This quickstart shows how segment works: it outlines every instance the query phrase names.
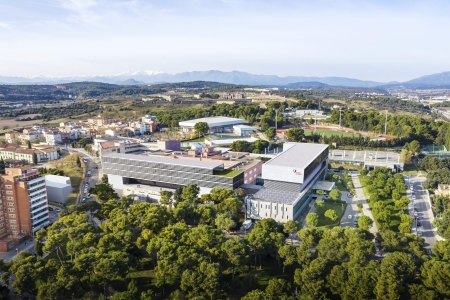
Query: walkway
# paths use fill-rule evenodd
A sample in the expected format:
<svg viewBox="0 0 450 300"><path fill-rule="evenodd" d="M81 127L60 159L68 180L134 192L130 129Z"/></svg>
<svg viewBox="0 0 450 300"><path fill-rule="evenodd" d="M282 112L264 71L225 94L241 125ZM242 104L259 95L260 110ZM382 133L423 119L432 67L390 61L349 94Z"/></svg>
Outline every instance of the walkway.
<svg viewBox="0 0 450 300"><path fill-rule="evenodd" d="M371 211L366 200L358 175L352 174L352 179L356 193L355 198L356 202L359 202L363 204L363 215L365 215L371 218L374 222L373 221L373 225L370 229L370 232L375 235L378 231L378 229Z"/></svg>
<svg viewBox="0 0 450 300"><path fill-rule="evenodd" d="M262 132L255 128L255 131L260 139L263 140L270 142L267 138Z"/></svg>

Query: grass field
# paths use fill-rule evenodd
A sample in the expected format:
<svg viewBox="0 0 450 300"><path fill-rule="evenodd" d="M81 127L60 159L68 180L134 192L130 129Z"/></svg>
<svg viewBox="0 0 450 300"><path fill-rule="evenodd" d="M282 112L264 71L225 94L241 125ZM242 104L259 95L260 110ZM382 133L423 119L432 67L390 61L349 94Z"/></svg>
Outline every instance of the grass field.
<svg viewBox="0 0 450 300"><path fill-rule="evenodd" d="M338 226L340 222L340 220L345 209L346 204L344 203L335 203L327 201L325 201L323 207L318 206L315 202L314 206L315 204L316 213L318 214L319 218L318 227L326 226L327 227L331 227ZM332 221L332 220L324 216L324 214L328 209L334 210L336 211L339 217L336 221Z"/></svg>
<svg viewBox="0 0 450 300"><path fill-rule="evenodd" d="M350 137L357 136L357 135L352 133L342 132L331 130L321 129L317 129L316 132L316 134L323 135L327 137L334 136L332 135L339 136ZM314 130L306 129L307 130L304 130L306 136L313 134Z"/></svg>

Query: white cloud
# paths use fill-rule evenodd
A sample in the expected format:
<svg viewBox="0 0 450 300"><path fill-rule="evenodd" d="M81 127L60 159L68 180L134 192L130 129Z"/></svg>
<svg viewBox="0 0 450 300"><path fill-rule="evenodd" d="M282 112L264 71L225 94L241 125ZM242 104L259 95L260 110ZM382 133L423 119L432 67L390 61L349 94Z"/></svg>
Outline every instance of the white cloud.
<svg viewBox="0 0 450 300"><path fill-rule="evenodd" d="M10 29L11 28L11 24L9 23L4 22L0 22L0 28L6 29Z"/></svg>

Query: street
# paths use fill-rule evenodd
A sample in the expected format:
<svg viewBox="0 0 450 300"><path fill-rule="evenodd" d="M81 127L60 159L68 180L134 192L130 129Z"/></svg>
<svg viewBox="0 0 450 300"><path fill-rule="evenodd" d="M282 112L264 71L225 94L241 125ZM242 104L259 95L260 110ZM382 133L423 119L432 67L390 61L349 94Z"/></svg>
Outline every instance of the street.
<svg viewBox="0 0 450 300"><path fill-rule="evenodd" d="M76 153L80 154L85 162L87 169L91 171L91 175L90 177L86 177L86 181L89 185L89 188L91 188L101 181L101 178L103 175L101 167L100 159L96 157L90 155L83 150L85 149L77 148L67 148L68 152ZM91 194L91 198L86 200L91 201L96 201L95 196ZM83 181L83 185L81 188L83 192L84 187L84 183ZM88 194L83 194L83 197L87 195ZM77 202L77 204L82 204L79 202Z"/></svg>
<svg viewBox="0 0 450 300"><path fill-rule="evenodd" d="M436 236L436 232L432 224L433 220L433 215L426 190L422 186L423 181L425 181L425 177L411 176L405 176L405 182L408 187L407 195L410 200L409 211L411 216L414 217L414 209L417 209L418 213L418 220L421 226L417 227L416 228L417 220L414 221L413 226L412 233L417 234L418 229L422 231L422 236L425 241L425 248L430 249L433 247L437 240ZM413 187L413 190L415 194L415 199L413 199L412 192L409 188L412 183Z"/></svg>

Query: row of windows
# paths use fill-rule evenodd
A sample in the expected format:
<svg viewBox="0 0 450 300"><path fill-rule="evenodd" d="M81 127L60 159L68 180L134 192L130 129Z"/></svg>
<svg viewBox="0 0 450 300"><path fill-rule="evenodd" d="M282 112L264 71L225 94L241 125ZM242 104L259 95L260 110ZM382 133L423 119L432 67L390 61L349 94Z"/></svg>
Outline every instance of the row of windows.
<svg viewBox="0 0 450 300"><path fill-rule="evenodd" d="M289 217L289 216L286 214L285 216L288 221ZM265 216L268 217L268 215L269 214L265 213ZM281 219L284 219L284 216L281 216Z"/></svg>
<svg viewBox="0 0 450 300"><path fill-rule="evenodd" d="M265 205L265 209L270 209L270 206L272 205ZM277 206L276 205L274 209L277 210ZM261 205L261 209L263 207L262 203ZM286 212L288 210L287 206L286 208ZM282 209L279 210L282 211Z"/></svg>
<svg viewBox="0 0 450 300"><path fill-rule="evenodd" d="M14 202L7 202L7 206L14 206Z"/></svg>

